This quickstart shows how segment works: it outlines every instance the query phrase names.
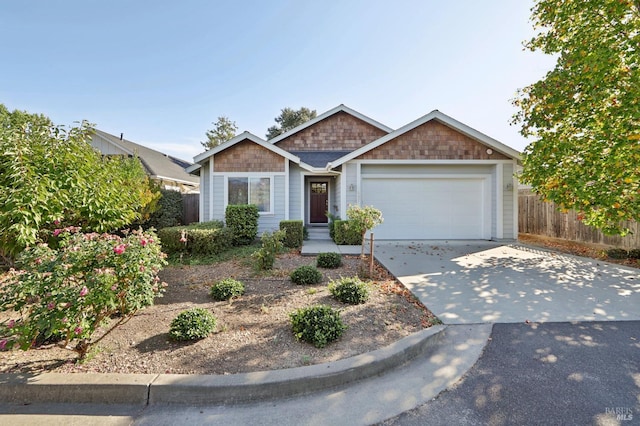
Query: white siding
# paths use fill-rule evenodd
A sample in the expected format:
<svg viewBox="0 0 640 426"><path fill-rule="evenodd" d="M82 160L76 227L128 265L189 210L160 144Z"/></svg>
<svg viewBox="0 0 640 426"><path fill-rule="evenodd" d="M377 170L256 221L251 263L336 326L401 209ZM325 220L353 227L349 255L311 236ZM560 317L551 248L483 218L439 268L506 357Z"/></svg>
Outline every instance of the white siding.
<svg viewBox="0 0 640 426"><path fill-rule="evenodd" d="M513 164L505 164L503 167L503 188L504 186L503 195L503 239L516 239L518 235L515 235L514 210L514 195L516 192L517 185L514 179L514 171ZM510 189L506 188L510 185Z"/></svg>
<svg viewBox="0 0 640 426"><path fill-rule="evenodd" d="M344 174L347 180L346 185L347 190L346 197L346 207L348 208L349 205L358 203L359 182L357 182L357 164L351 163L347 163L342 167L345 169ZM346 212L341 212L340 218L346 219ZM351 185L353 185L353 190L351 186Z"/></svg>
<svg viewBox="0 0 640 426"><path fill-rule="evenodd" d="M289 173L290 173L289 186L289 216L290 220L303 220L301 207L302 205L302 190L301 186L302 178L302 170L297 164L290 164Z"/></svg>
<svg viewBox="0 0 640 426"><path fill-rule="evenodd" d="M284 194L285 188L285 177L282 175L278 175L273 178L274 190L273 192L274 196L274 210L273 214L261 215L259 219L259 235L266 231L272 232L273 231L279 229L279 224L285 217L285 198Z"/></svg>
<svg viewBox="0 0 640 426"><path fill-rule="evenodd" d="M201 173L200 201L202 205L201 210L202 214L200 218L200 222L205 222L210 220L210 211L209 206L211 201L210 198L210 171L208 162L201 165L200 173Z"/></svg>
<svg viewBox="0 0 640 426"><path fill-rule="evenodd" d="M222 175L214 175L213 180L213 195L214 199L213 210L213 215L212 219L225 221L225 208L224 204L226 195L224 193L224 187L225 177Z"/></svg>
<svg viewBox="0 0 640 426"><path fill-rule="evenodd" d="M111 143L98 135L94 134L92 137L90 144L101 153L104 155L129 155L129 153Z"/></svg>

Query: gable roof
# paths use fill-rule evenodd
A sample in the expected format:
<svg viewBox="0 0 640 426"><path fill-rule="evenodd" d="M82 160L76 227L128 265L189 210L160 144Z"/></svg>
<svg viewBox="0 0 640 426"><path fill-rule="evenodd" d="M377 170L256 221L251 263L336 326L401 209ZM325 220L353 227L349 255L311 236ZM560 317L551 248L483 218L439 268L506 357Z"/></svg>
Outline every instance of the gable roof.
<svg viewBox="0 0 640 426"><path fill-rule="evenodd" d="M327 169L334 168L382 145L387 142L392 140L432 120L435 120L501 153L509 157L519 161L521 157L519 152L496 140L464 124L437 110L434 110L429 113L398 129L360 148L355 150L340 158L326 165Z"/></svg>
<svg viewBox="0 0 640 426"><path fill-rule="evenodd" d="M246 131L223 143L194 157L194 162L202 164L203 161L218 153L231 147L242 141L249 140L275 153L296 163L300 163L300 158L287 151L275 146L255 135ZM189 170L196 170L198 169L190 166Z"/></svg>
<svg viewBox="0 0 640 426"><path fill-rule="evenodd" d="M137 155L148 174L153 177L161 179L163 178L174 181L198 185L200 180L196 177L187 173L185 169L191 165L191 163L146 147L97 129L94 129L94 134L120 150L126 152L129 156Z"/></svg>
<svg viewBox="0 0 640 426"><path fill-rule="evenodd" d="M393 129L386 126L377 121L370 118L342 104L338 106L282 134L267 141L273 144L276 144L282 140L287 138L294 134L299 132L339 112L344 112L388 133L393 131Z"/></svg>

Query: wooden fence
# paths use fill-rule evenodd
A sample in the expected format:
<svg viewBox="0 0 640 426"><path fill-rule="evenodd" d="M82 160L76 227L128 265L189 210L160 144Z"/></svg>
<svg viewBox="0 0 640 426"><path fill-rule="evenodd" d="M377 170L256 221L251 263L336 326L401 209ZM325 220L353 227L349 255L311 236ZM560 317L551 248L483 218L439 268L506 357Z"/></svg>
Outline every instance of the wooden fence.
<svg viewBox="0 0 640 426"><path fill-rule="evenodd" d="M553 202L545 202L538 196L534 194L521 193L518 200L519 208L519 232L582 242L598 244L628 249L635 248L640 248L640 227L637 222L624 222L624 226L630 229L631 233L624 237L616 236L607 236L597 229L587 226L577 219L577 212L572 210L562 214Z"/></svg>
<svg viewBox="0 0 640 426"><path fill-rule="evenodd" d="M186 224L194 223L199 221L199 194L182 194L183 212L183 223Z"/></svg>

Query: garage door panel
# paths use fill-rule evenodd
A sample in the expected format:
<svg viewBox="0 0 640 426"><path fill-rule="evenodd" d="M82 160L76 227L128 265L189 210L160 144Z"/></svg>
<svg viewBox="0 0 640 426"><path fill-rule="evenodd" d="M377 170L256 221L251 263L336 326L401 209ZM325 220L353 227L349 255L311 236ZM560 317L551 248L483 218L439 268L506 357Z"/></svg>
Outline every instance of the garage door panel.
<svg viewBox="0 0 640 426"><path fill-rule="evenodd" d="M381 210L385 221L373 231L378 239L479 239L486 238L486 218L487 196L482 178L364 178L362 189L362 202L366 205L371 205Z"/></svg>

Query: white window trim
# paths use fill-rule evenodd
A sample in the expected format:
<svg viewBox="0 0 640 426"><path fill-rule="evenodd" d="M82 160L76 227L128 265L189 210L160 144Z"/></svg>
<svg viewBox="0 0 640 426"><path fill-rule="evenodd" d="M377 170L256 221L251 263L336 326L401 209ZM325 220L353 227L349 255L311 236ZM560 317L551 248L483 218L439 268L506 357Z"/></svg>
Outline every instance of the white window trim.
<svg viewBox="0 0 640 426"><path fill-rule="evenodd" d="M269 211L263 212L259 212L259 215L263 216L274 215L274 198L275 190L274 186L275 182L275 174L253 173L229 173L224 175L224 212L229 204L229 195L228 191L229 185L229 178L268 178L270 183L270 196Z"/></svg>

